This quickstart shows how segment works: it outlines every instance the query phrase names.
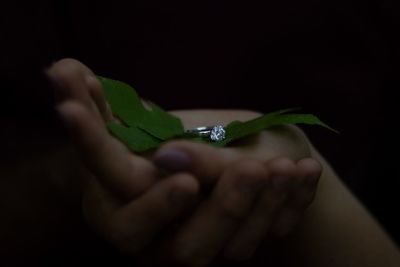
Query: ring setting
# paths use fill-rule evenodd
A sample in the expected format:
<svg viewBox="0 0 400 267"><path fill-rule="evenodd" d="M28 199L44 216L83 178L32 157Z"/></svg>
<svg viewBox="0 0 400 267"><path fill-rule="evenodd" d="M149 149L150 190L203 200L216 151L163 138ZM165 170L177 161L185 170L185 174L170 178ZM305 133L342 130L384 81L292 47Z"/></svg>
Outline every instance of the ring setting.
<svg viewBox="0 0 400 267"><path fill-rule="evenodd" d="M203 137L203 136L207 137L212 141L216 142L225 140L225 137L226 131L222 125L217 125L213 126L207 126L197 127L186 131L187 133L197 135L195 136Z"/></svg>

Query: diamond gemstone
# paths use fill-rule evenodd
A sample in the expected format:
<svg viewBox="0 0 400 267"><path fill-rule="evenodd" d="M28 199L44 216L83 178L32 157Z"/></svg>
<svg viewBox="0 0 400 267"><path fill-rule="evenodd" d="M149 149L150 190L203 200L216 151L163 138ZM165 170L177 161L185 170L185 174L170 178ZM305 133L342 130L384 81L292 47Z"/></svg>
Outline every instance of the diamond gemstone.
<svg viewBox="0 0 400 267"><path fill-rule="evenodd" d="M223 126L219 125L212 127L212 129L210 135L210 139L213 141L221 141L225 139L225 131Z"/></svg>

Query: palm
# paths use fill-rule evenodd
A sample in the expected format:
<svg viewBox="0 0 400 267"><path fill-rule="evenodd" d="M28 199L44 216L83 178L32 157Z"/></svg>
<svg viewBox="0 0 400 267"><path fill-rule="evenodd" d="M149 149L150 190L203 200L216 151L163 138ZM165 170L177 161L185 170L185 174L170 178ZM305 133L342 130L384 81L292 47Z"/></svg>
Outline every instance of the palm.
<svg viewBox="0 0 400 267"><path fill-rule="evenodd" d="M122 250L134 256L147 247L147 253L140 253L147 259L151 259L161 251L174 250L172 254L182 262L211 262L219 252L224 251L230 257L248 257L257 247L268 231L273 231L274 223L279 226L277 232L284 232L289 229L312 199L320 171L314 161L300 161L296 164L292 161L309 156L305 142L297 132L290 128L278 128L247 139L229 148L218 149L203 144L181 141L172 141L162 146L156 153L145 158L132 153L122 144L108 133L103 122L113 119L102 94L101 86L91 71L77 61L66 60L58 63L49 71L49 77L60 84L62 98L59 109L75 140L75 144L91 174L92 178L85 195L84 208L86 219L102 235ZM224 124L238 118L248 119L257 114L251 112L229 111L182 111L173 113L181 118L186 128L204 125ZM181 216L199 199L199 189L202 184L212 185L212 194L203 200L178 227L165 228ZM159 169L167 169L177 151L187 156L188 161L167 174ZM290 182L299 185L294 189L289 189ZM170 228L167 238L160 233ZM290 178L282 182L282 177Z"/></svg>

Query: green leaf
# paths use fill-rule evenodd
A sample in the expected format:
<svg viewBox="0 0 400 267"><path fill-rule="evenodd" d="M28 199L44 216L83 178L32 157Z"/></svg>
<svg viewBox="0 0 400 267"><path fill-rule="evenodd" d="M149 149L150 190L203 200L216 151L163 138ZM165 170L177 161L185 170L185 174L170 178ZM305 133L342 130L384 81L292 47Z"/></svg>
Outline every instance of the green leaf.
<svg viewBox="0 0 400 267"><path fill-rule="evenodd" d="M135 125L138 120L145 114L145 109L141 102L139 97L135 90L125 83L115 80L98 76L98 78L102 84L105 97L111 108L113 113L119 117L125 124L130 125Z"/></svg>
<svg viewBox="0 0 400 267"><path fill-rule="evenodd" d="M131 151L136 152L142 152L158 147L162 142L162 140L156 138L142 130L138 128L132 127L126 127L122 125L115 123L107 123L107 127L110 132L127 146Z"/></svg>
<svg viewBox="0 0 400 267"><path fill-rule="evenodd" d="M287 109L289 110L284 110L266 114L266 115L244 122L235 121L231 123L226 126L226 139L222 141L216 143L215 145L220 147L225 146L230 143L234 141L259 132L268 128L274 126L289 124L299 124L318 125L333 131L337 133L337 131L321 121L320 119L315 116L311 114L282 114L291 110Z"/></svg>
<svg viewBox="0 0 400 267"><path fill-rule="evenodd" d="M149 101L150 108L151 106L151 111L147 111L141 121L138 122L137 126L152 135L163 140L168 140L172 138L176 137L180 135L184 132L184 129L180 119L168 113L155 104L150 102Z"/></svg>
<svg viewBox="0 0 400 267"><path fill-rule="evenodd" d="M311 114L287 114L299 108L292 108L275 111L246 122L234 121L226 126L226 140L219 142L212 142L206 137L197 137L185 132L180 119L168 113L153 103L148 103L148 109L144 106L140 98L134 89L126 83L98 76L104 90L105 97L110 105L112 111L121 121L123 125L113 122L107 124L108 130L131 150L135 152L142 152L156 148L165 141L177 138L183 138L195 141L209 143L215 146L221 147L225 146L234 141L259 132L273 126L288 124L301 124L318 125L337 132L324 123L315 116Z"/></svg>
<svg viewBox="0 0 400 267"><path fill-rule="evenodd" d="M99 79L102 84L105 95L105 97L110 105L112 111L123 123L131 127L139 128L151 135L162 140L167 140L180 135L184 132L183 126L180 119L168 113L153 103L150 103L150 109L146 109L142 103L141 100L136 92L132 87L125 83L115 80L98 76Z"/></svg>

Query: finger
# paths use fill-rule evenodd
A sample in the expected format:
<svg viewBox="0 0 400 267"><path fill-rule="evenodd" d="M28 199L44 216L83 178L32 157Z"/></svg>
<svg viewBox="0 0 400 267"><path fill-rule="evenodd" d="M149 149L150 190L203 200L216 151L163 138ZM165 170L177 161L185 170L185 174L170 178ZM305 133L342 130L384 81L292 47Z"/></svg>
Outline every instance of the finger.
<svg viewBox="0 0 400 267"><path fill-rule="evenodd" d="M100 82L96 77L92 76L88 76L86 79L86 83L89 89L90 96L91 96L94 101L104 120L104 121L108 122L113 121L113 118L111 109L107 102L106 102L101 83Z"/></svg>
<svg viewBox="0 0 400 267"><path fill-rule="evenodd" d="M322 171L321 163L311 158L301 159L297 164L297 173L294 178L294 185L288 194L286 202L274 225L272 232L277 236L281 237L287 235L294 227L297 224L305 210L311 203L315 196L318 181Z"/></svg>
<svg viewBox="0 0 400 267"><path fill-rule="evenodd" d="M102 85L93 72L86 66L80 62L74 59L70 59L66 58L59 61L52 66L50 68L46 73L56 86L59 100L73 99L80 101L93 110L100 113L104 121L112 121L113 119L111 110L106 101L103 92Z"/></svg>
<svg viewBox="0 0 400 267"><path fill-rule="evenodd" d="M96 77L91 70L80 62L74 59L67 58L59 61L52 65L46 72L51 81L56 85L56 92L61 100L74 100L79 101L85 105L90 109L94 110L95 105L90 96L86 81L87 77Z"/></svg>
<svg viewBox="0 0 400 267"><path fill-rule="evenodd" d="M321 165L316 161L312 159L303 159L297 163L296 170L297 168L296 174L293 179L293 185L288 192L288 196L284 205L273 226L271 231L275 236L280 237L286 236L294 227L298 222L307 206L311 203L315 195L316 187L321 171Z"/></svg>
<svg viewBox="0 0 400 267"><path fill-rule="evenodd" d="M68 101L58 106L58 110L69 130L77 147L80 154L90 170L93 172L101 184L121 198L129 200L145 190L156 181L157 171L153 164L143 158L132 154L125 146L110 135L109 134L101 121L94 119L94 114L86 109L87 108L79 102L73 101Z"/></svg>
<svg viewBox="0 0 400 267"><path fill-rule="evenodd" d="M295 186L289 196L287 200L287 206L295 209L299 209L304 210L312 201L315 195L316 189L322 170L321 164L317 161L311 158L307 158L300 160L297 164L297 173L295 180Z"/></svg>
<svg viewBox="0 0 400 267"><path fill-rule="evenodd" d="M305 184L311 185L315 185L318 184L320 178L322 173L322 167L321 163L314 159L310 158L306 158L301 160L297 163L298 168L300 168L300 171L305 179Z"/></svg>
<svg viewBox="0 0 400 267"><path fill-rule="evenodd" d="M120 248L124 251L130 253L135 253L146 246L150 242L170 223L180 215L191 203L197 199L197 194L199 189L199 185L197 181L192 175L188 174L180 173L160 181L151 188L144 194L129 204L121 208L114 214L110 227L107 231L110 235L108 238Z"/></svg>
<svg viewBox="0 0 400 267"><path fill-rule="evenodd" d="M154 157L154 161L157 166L165 170L173 172L184 171L190 172L198 178L202 184L210 185L215 183L217 178L220 177L223 172L226 168L228 164L234 160L233 153L228 153L225 150L213 147L207 144L185 141L172 141L162 146L156 153Z"/></svg>
<svg viewBox="0 0 400 267"><path fill-rule="evenodd" d="M290 187L290 182L295 174L296 172L296 166L292 161L284 158L279 158L269 161L266 165L268 172L268 176L266 180L266 185L267 185L260 195L254 208L245 221L240 227L228 244L224 251L224 256L232 260L242 260L250 258L255 252L257 248L267 236L269 229L274 221L279 210L281 209L285 202L287 192Z"/></svg>
<svg viewBox="0 0 400 267"><path fill-rule="evenodd" d="M177 235L174 248L175 250L174 254L178 261L185 264L189 263L197 265L205 265L211 262L220 251L244 218L248 215L259 192L264 186L264 180L267 175L263 164L255 161L243 161L234 163L224 172L211 197L202 204L197 212L191 217L187 223Z"/></svg>

